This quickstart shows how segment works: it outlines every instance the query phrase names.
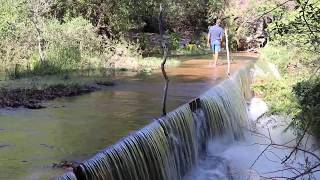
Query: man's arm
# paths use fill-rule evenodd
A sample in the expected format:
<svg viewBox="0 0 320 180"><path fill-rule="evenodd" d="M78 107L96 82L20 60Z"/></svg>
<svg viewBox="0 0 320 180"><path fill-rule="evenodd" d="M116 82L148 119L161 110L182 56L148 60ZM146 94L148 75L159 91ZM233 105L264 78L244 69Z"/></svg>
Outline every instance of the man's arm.
<svg viewBox="0 0 320 180"><path fill-rule="evenodd" d="M210 47L210 31L208 32L207 41L207 46Z"/></svg>
<svg viewBox="0 0 320 180"><path fill-rule="evenodd" d="M224 30L225 29L222 29L220 36L221 44L221 48L223 44Z"/></svg>

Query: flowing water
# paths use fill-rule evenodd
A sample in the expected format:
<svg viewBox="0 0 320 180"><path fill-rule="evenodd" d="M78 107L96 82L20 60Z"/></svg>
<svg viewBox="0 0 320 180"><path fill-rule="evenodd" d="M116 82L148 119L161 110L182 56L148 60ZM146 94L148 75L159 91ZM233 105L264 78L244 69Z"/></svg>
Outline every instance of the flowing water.
<svg viewBox="0 0 320 180"><path fill-rule="evenodd" d="M248 68L241 69L229 79L210 89L198 99L182 106L174 110L164 117L155 120L144 128L129 135L119 141L115 144L103 150L90 159L85 161L74 171L75 177L71 172L65 175L60 179L92 179L133 180L137 179L152 180L181 180L199 163L208 157L206 153L210 151L209 144L215 137L227 136L231 140L240 140L244 138L244 129L246 128L248 119L245 99L250 97L250 77ZM212 156L207 162L220 161L221 158Z"/></svg>
<svg viewBox="0 0 320 180"><path fill-rule="evenodd" d="M143 128L125 137L113 145L101 151L91 158L82 162L79 167L59 178L60 180L71 179L141 180L204 180L237 179L264 179L261 177L274 177L278 179L297 175L297 172L303 172L303 163L312 167L313 163L317 163L317 159L311 155L307 155L303 153L296 153L293 160L289 161L289 165L281 164L282 160L290 153L290 149L275 148L263 150L268 147L268 134L272 141L280 144L286 142L295 143L289 140L295 136L289 131L283 131L287 124L280 123L289 122L278 117L269 117L252 127L254 120L268 110L264 104L253 100L248 110L246 102L250 97L250 74L248 69L242 69L236 73L229 79L222 82L209 90L197 99L174 110L164 117L156 119L151 123ZM311 178L316 179L320 177L316 172ZM293 169L278 171L288 167Z"/></svg>
<svg viewBox="0 0 320 180"><path fill-rule="evenodd" d="M268 145L268 134L274 142L281 143L290 141L295 135L290 131L283 132L288 122L285 117L267 117L254 121L267 111L267 106L260 100L252 99L248 109L248 101L251 95L250 88L250 72L248 68L239 68L243 63L237 63L233 65L233 71L239 69L229 79L222 81L224 72L222 67L216 69L208 68L207 62L199 60L185 61L182 66L168 71L171 78L168 103L170 112L167 116L160 118L163 83L160 74L149 77L129 77L116 80L116 86L103 91L93 93L78 97L58 99L54 101L46 103L48 108L34 111L24 109L8 110L0 110L0 179L47 179L65 173L60 169L52 168L52 163L64 160L75 160L82 163L72 172L68 172L58 178L62 180L89 179L129 180L200 180L259 179L272 176L280 177L293 176L298 172L290 171L279 171L283 166L280 161L290 153L290 149L273 148L260 155ZM289 166L298 169L306 162L311 165L318 160L314 157L298 152ZM310 179L320 179L320 173L316 173ZM318 148L309 140L308 146L312 148Z"/></svg>
<svg viewBox="0 0 320 180"><path fill-rule="evenodd" d="M72 172L68 172L58 178L62 180L71 179L144 180L198 180L259 179L272 176L294 176L296 172L288 171L276 171L282 168L281 157L285 157L290 151L289 149L272 149L261 156L269 141L263 136L270 135L274 141L280 143L287 142L295 136L289 131L283 133L286 120L282 117L266 117L254 122L257 118L267 111L267 107L261 100L252 99L248 109L248 101L251 95L250 88L250 72L248 68L239 68L240 63L233 64L233 70L239 70L226 80L222 81L221 74L225 73L222 67L216 69L208 68L206 62L198 60L184 62L182 66L168 71L172 81L169 90L169 100L168 104L171 111L167 116L158 118L161 111L161 98L163 83L159 75L148 77L130 77L116 81L117 85L106 90L78 97L60 99L47 103L48 108L34 111L24 109L10 110L2 110L0 114L0 179L48 179L64 172L60 169L52 168L52 163L62 160L76 160L82 163ZM307 158L310 165L317 160L313 157L297 153L294 160L290 160L290 167L300 168ZM316 173L312 178L320 178L320 174Z"/></svg>
<svg viewBox="0 0 320 180"><path fill-rule="evenodd" d="M288 117L282 116L267 116L260 118L257 122L257 118L267 111L265 102L255 98L251 100L249 116L250 123L255 125L252 131L244 131L245 138L235 142L234 139L227 136L221 136L209 142L206 158L200 160L193 170L186 175L184 180L258 180L271 179L275 180L282 179L289 179L298 175L303 172L306 165L311 167L320 162L314 156L299 151L290 158L286 164L281 163L291 152L293 148L273 147L267 148L270 143L269 139L269 135L275 144L290 146L294 147L297 141L293 141L295 137L294 132L290 130L286 130L289 121ZM304 139L302 148L319 155L319 144L310 137ZM306 179L315 180L320 179L319 167L314 169L315 173L298 178L299 179Z"/></svg>
<svg viewBox="0 0 320 180"><path fill-rule="evenodd" d="M163 81L160 73L150 77L133 77L116 80L116 85L106 90L77 97L59 99L46 103L47 108L39 110L29 110L25 109L5 110L0 110L0 179L47 179L63 173L63 169L52 168L52 163L57 163L63 160L80 161L87 159L132 132L152 122L149 128L157 129L160 122L168 120L152 121L160 116L161 108ZM171 78L168 101L169 111L199 96L223 78L226 70L222 67L215 70L207 66L208 61L204 60L187 61L180 67L169 70L169 74ZM178 142L178 137L192 143L189 147L182 147L174 150L181 156L175 157L175 168L180 170L176 172L172 170L171 175L163 169L153 169L164 177L173 175L178 176L190 169L192 164L198 161L198 152L193 148L200 149L199 145L189 138L195 131L191 129L187 131L183 130L173 133L170 142L156 142L151 148L155 148L166 144L173 149ZM186 113L179 123L188 125L192 116L197 116L184 106L182 112ZM161 123L161 128L173 129L174 124ZM245 61L239 61L233 65L234 70L243 65ZM160 153L163 156L174 156L163 149ZM190 157L187 164L182 163L178 160ZM256 58L241 56L236 57L241 60ZM141 137L150 139L154 138L152 133L147 137ZM181 115L173 113L172 118ZM164 161L160 167L167 167ZM130 174L130 176L139 176L142 174ZM127 156L127 152L123 152L122 156ZM163 136L170 135L159 132ZM199 127L204 125L195 124ZM209 136L207 133L202 136ZM154 158L148 161L153 162ZM124 148L120 146L116 148Z"/></svg>

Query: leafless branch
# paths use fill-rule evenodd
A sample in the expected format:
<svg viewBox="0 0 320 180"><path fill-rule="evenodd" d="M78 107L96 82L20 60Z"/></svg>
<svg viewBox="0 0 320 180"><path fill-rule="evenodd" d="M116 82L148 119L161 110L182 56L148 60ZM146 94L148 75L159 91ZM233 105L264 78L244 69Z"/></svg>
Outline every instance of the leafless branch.
<svg viewBox="0 0 320 180"><path fill-rule="evenodd" d="M307 145L301 142L307 143L309 138L308 131L308 124L307 124L301 136L297 138L292 139L288 141L283 144L278 144L273 141L269 129L268 130L267 135L261 133L255 132L251 132L255 135L260 138L264 138L266 140L270 143L255 143L256 145L267 146L263 150L254 161L250 168L252 168L263 155L269 161L277 163L277 158L282 165L283 165L283 169L278 169L273 171L265 172L260 177L267 179L296 179L307 176L311 177L316 172L320 171L320 157L314 152L316 151L307 150ZM298 167L292 164L296 159L298 152L302 152L304 156L304 162L300 162ZM282 158L276 154L273 150L290 150L290 154ZM285 172L290 172L292 176L272 176L272 174L281 173ZM273 154L276 159L274 160L269 158L268 155L269 153ZM314 157L315 161L309 161L310 157ZM292 145L290 145L295 141L297 142ZM303 141L306 137L307 141Z"/></svg>
<svg viewBox="0 0 320 180"><path fill-rule="evenodd" d="M306 25L309 30L309 31L312 35L312 36L316 38L316 36L312 30L307 20L306 21L305 13L305 9L308 4L309 0L307 0L303 6L301 6L302 10L302 17Z"/></svg>
<svg viewBox="0 0 320 180"><path fill-rule="evenodd" d="M283 164L289 159L290 159L290 158L293 154L293 153L297 152L297 149L300 145L302 141L305 136L306 132L307 132L308 128L305 128L303 133L301 137L299 139L292 151L290 152L289 156L288 156L280 163Z"/></svg>

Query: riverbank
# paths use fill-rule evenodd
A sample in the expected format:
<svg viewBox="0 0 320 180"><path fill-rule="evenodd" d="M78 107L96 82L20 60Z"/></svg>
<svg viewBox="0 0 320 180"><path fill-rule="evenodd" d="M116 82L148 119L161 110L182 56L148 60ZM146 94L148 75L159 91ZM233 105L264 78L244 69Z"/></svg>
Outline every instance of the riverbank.
<svg viewBox="0 0 320 180"><path fill-rule="evenodd" d="M127 69L126 64L120 66L124 68L112 69L94 70L90 70L83 72L75 72L51 75L41 75L27 74L24 76L16 79L8 80L7 74L3 75L4 79L0 80L0 108L15 108L22 107L30 109L39 109L44 108L43 102L61 97L68 97L81 95L100 90L102 90L109 86L114 86L113 79L112 79L115 74L124 73L130 76L141 75L145 76L152 74L152 72L160 68L162 60L160 57L147 57L142 59L137 60L138 66L136 70ZM170 58L167 63L167 67L175 67L179 66L182 60L175 58Z"/></svg>
<svg viewBox="0 0 320 180"><path fill-rule="evenodd" d="M67 97L76 96L100 90L104 89L109 86L113 86L114 84L110 78L106 77L81 77L77 76L73 77L65 76L36 76L32 77L24 78L16 80L0 81L0 108L15 108L22 107L30 109L40 109L45 107L42 103L46 101L51 100L62 97Z"/></svg>
<svg viewBox="0 0 320 180"><path fill-rule="evenodd" d="M22 78L11 80L0 80L0 108L14 108L23 107L29 109L39 109L44 108L43 102L62 97L68 97L81 95L96 91L105 89L106 87L114 85L112 77L115 73L122 72L130 76L148 76L154 73L160 73L160 66L162 59L158 57L150 57L139 60L139 66L144 67L141 71L128 71L125 69L117 71L107 71L99 72L91 71L86 72L57 75L49 75L41 76L31 75ZM216 80L220 78L221 74L225 74L226 68L225 60L213 71L206 66L210 63L211 54L201 56L186 56L170 58L167 63L167 70L169 75L174 77L181 76L195 80L207 77L210 79ZM240 60L246 59L248 54L246 53L234 53L234 58ZM238 61L238 63L232 63L231 70L237 69L245 63L245 61ZM189 60L183 64L182 62L186 60ZM193 68L198 65L197 69ZM254 55L249 53L251 57Z"/></svg>

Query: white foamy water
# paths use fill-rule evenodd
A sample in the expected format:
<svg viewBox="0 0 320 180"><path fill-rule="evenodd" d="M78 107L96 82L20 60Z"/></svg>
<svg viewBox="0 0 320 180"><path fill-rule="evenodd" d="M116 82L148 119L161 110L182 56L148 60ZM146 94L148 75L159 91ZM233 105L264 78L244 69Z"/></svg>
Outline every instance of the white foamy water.
<svg viewBox="0 0 320 180"><path fill-rule="evenodd" d="M249 117L251 121L255 121L260 117L267 112L268 112L268 108L267 105L262 99L258 98L252 98L251 103L249 104L251 104L248 109L249 110L248 114L249 112Z"/></svg>
<svg viewBox="0 0 320 180"><path fill-rule="evenodd" d="M303 165L308 164L311 166L318 162L313 156L300 152L296 154L284 164L280 164L290 153L292 149L275 148L269 147L268 150L265 150L270 143L270 138L276 144L284 144L287 146L293 146L296 141L292 141L295 137L294 133L290 130L285 131L288 120L286 117L276 116L264 117L257 119L267 112L267 106L261 99L253 98L249 107L249 117L252 125L252 130L248 130L246 134L245 140L235 142L230 140L231 138L225 137L214 140L209 144L208 155L204 160L201 160L196 168L186 176L185 180L222 180L226 179L245 180L254 180L275 177L272 179L287 179L284 177L293 177L299 174L298 171L303 172ZM312 140L310 138L304 140L308 150L315 148ZM313 176L304 176L304 179L320 179L320 173L313 173ZM290 170L280 171L280 170L291 168ZM320 170L319 167L314 170ZM291 141L291 143L286 143ZM265 152L261 154L264 150ZM308 160L306 164L306 159Z"/></svg>

